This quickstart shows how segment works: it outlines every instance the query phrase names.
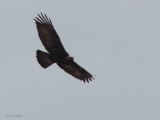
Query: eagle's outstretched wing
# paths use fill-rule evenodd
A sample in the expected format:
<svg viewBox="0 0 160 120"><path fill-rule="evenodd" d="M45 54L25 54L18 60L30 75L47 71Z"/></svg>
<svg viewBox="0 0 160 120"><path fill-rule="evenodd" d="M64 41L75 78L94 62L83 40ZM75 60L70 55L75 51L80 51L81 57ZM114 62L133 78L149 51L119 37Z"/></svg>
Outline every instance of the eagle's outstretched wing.
<svg viewBox="0 0 160 120"><path fill-rule="evenodd" d="M34 19L36 24L39 37L43 44L46 50L50 53L55 53L59 55L68 55L68 54L64 48L56 31L54 28L50 18L47 17L45 13L44 16L42 13L37 15L39 16Z"/></svg>
<svg viewBox="0 0 160 120"><path fill-rule="evenodd" d="M77 62L71 61L70 62L62 63L57 63L60 68L61 68L66 72L76 78L80 79L80 80L85 82L88 81L86 82L92 81L93 77L92 75L83 68L76 63Z"/></svg>

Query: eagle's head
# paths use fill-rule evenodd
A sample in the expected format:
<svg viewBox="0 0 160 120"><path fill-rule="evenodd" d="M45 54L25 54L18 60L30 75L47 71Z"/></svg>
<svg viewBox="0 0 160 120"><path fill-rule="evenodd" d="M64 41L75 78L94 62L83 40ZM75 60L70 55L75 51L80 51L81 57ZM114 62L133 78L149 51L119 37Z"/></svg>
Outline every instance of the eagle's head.
<svg viewBox="0 0 160 120"><path fill-rule="evenodd" d="M69 60L73 61L74 59L75 58L69 55L65 58L68 60Z"/></svg>

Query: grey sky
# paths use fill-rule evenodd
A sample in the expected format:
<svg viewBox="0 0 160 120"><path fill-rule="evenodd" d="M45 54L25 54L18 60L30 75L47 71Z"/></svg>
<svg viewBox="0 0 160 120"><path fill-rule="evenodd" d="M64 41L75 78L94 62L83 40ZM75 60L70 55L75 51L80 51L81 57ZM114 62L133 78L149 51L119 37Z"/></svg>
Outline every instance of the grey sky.
<svg viewBox="0 0 160 120"><path fill-rule="evenodd" d="M1 17L0 26L0 37L1 41L0 48L1 61L0 90L0 120L6 120L10 119L15 120L19 119L22 120L86 120L160 120L160 97L159 93L160 89L160 39L160 0L70 0L20 0L0 0L0 13ZM45 70L41 68L36 59L35 54L36 49L45 50L40 41L38 36L33 18L40 12L45 13L51 18L52 22L60 37L65 48L75 59L75 61L96 76L95 81L86 84L70 76L62 70L55 64ZM19 118L15 117L7 117L7 115L22 115Z"/></svg>

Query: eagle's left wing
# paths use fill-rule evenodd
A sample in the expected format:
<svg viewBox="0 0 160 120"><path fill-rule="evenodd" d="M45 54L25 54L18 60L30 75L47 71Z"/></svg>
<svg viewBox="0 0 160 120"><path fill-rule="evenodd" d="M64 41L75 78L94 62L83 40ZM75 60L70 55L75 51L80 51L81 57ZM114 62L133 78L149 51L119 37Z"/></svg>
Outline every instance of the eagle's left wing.
<svg viewBox="0 0 160 120"><path fill-rule="evenodd" d="M55 53L59 55L68 55L68 54L62 44L60 38L57 33L55 29L52 24L51 19L46 16L46 14L43 15L42 13L37 15L39 16L34 19L36 24L39 37L46 50L50 53L54 53L55 55Z"/></svg>
<svg viewBox="0 0 160 120"><path fill-rule="evenodd" d="M82 81L86 82L87 80L87 82L92 81L93 77L92 75L83 68L80 66L75 62L73 61L69 61L71 62L61 63L57 63L60 68L61 68L66 72L76 78L81 80Z"/></svg>

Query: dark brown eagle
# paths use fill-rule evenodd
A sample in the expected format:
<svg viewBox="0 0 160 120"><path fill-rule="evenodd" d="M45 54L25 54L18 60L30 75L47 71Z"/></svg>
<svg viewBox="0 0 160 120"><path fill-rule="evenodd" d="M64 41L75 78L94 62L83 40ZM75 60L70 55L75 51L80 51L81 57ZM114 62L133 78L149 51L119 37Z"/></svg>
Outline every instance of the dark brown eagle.
<svg viewBox="0 0 160 120"><path fill-rule="evenodd" d="M45 48L49 53L44 52L40 50L37 50L36 53L37 60L40 65L44 68L46 68L53 64L54 63L58 63L56 64L66 72L76 78L81 80L85 82L88 81L86 82L92 81L93 77L92 75L83 68L80 66L75 62L74 63L74 58L69 55L64 48L61 42L60 38L57 33L53 26L53 25L50 18L47 17L46 14L42 14L42 13L37 15L39 16L34 19L36 24L39 37L42 43Z"/></svg>

